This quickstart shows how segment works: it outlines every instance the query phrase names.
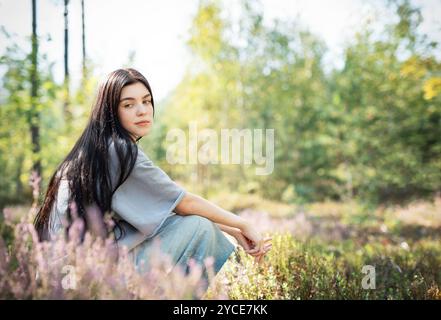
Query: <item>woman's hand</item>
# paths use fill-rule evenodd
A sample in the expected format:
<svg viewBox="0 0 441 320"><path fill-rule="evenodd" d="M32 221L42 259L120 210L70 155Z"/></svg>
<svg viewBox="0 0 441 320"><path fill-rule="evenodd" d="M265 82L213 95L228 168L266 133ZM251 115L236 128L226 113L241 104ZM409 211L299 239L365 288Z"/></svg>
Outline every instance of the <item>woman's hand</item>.
<svg viewBox="0 0 441 320"><path fill-rule="evenodd" d="M255 257L257 262L261 262L262 258L268 251L271 247L270 238L264 239L260 233L254 227L241 217L231 212L225 210L211 202L197 195L187 192L185 196L176 207L176 213L183 215L195 214L206 218L217 224L224 231L235 237L240 245L244 248L247 253Z"/></svg>
<svg viewBox="0 0 441 320"><path fill-rule="evenodd" d="M258 263L262 262L263 256L270 250L272 246L270 237L264 238L262 236L253 226L247 223L239 230L234 235L239 244L245 249L245 252L255 257Z"/></svg>

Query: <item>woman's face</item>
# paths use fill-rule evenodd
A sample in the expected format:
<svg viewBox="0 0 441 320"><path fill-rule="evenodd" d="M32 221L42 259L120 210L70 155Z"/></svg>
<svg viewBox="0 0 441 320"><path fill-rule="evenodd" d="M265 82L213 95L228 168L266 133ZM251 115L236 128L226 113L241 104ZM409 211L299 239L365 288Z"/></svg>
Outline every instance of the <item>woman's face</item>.
<svg viewBox="0 0 441 320"><path fill-rule="evenodd" d="M153 108L151 95L147 88L140 81L124 87L121 92L120 101L118 107L118 116L121 124L131 135L134 140L147 134L153 124Z"/></svg>

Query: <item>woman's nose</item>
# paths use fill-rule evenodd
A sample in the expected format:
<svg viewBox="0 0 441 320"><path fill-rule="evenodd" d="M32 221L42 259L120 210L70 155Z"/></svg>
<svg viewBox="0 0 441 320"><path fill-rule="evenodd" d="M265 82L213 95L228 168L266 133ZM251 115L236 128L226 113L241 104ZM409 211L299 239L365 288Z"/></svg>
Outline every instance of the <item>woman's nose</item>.
<svg viewBox="0 0 441 320"><path fill-rule="evenodd" d="M147 106L141 103L142 104L138 104L137 109L137 113L140 114L144 114L148 113L150 106Z"/></svg>

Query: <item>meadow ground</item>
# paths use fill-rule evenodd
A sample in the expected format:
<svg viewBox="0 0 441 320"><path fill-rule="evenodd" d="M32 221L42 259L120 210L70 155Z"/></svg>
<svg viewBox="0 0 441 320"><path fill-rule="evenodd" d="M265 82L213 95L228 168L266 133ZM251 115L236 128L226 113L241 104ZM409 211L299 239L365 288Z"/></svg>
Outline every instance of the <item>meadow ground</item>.
<svg viewBox="0 0 441 320"><path fill-rule="evenodd" d="M298 206L294 206L263 200L255 196L234 195L230 194L211 199L224 207L249 219L264 233L273 236L273 247L261 265L253 264L253 259L242 252L233 255L215 279L207 292L201 291L199 282L200 272L197 267L187 276L179 274L169 278L164 274L165 268L159 264L151 273L141 278L132 270L128 261L116 265L106 261L109 256L98 252L108 244L90 238L82 248L68 243L58 243L54 247L33 245L33 236L29 229L29 207L11 207L4 210L5 218L0 226L2 237L0 241L0 297L4 299L15 298L93 298L153 299L157 298L188 299L441 299L441 197L430 201L418 201L405 206L397 206L370 208L355 202L327 202ZM48 262L55 253L73 252L68 265L76 267L75 286L67 289L62 286L68 272L59 266L52 268Z"/></svg>

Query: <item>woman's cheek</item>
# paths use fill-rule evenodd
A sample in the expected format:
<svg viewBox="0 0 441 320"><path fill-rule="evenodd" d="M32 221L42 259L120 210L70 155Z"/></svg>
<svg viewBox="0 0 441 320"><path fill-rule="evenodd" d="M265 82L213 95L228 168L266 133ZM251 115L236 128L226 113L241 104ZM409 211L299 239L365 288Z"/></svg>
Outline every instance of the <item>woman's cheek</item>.
<svg viewBox="0 0 441 320"><path fill-rule="evenodd" d="M126 111L125 116L125 124L127 128L133 127L131 126L133 125L131 120L133 117L130 111Z"/></svg>

